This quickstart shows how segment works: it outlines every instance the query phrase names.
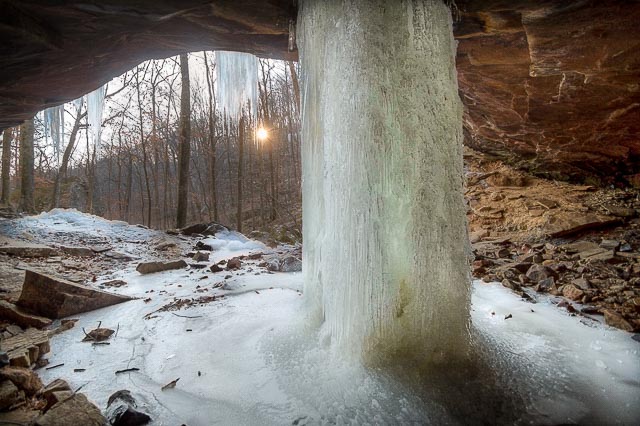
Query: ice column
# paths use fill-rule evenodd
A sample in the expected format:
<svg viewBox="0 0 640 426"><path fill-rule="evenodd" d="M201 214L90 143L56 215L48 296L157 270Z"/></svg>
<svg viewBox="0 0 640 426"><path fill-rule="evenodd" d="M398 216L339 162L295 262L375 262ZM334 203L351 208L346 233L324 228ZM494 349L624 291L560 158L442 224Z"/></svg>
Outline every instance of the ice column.
<svg viewBox="0 0 640 426"><path fill-rule="evenodd" d="M89 126L92 132L93 139L95 148L96 156L100 156L102 125L102 118L104 107L104 103L106 86L103 86L86 95L87 103L87 113Z"/></svg>
<svg viewBox="0 0 640 426"><path fill-rule="evenodd" d="M61 143L64 138L64 104L58 106L49 108L44 111L44 118L45 136L50 135L53 143L54 153L57 164Z"/></svg>
<svg viewBox="0 0 640 426"><path fill-rule="evenodd" d="M322 324L322 330L334 346L370 360L383 360L407 354L429 361L449 360L465 352L468 340L470 285L465 209L462 193L462 107L458 96L454 55L455 49L450 12L441 0L302 0L298 18L298 44L303 72L303 205L305 296L310 306L312 319Z"/></svg>
<svg viewBox="0 0 640 426"><path fill-rule="evenodd" d="M258 75L257 58L253 55L245 53L236 52L216 51L216 83L218 106L221 111L225 111L230 116L237 119L242 109L246 107L248 101L250 102L252 116L255 117L257 109L257 81Z"/></svg>

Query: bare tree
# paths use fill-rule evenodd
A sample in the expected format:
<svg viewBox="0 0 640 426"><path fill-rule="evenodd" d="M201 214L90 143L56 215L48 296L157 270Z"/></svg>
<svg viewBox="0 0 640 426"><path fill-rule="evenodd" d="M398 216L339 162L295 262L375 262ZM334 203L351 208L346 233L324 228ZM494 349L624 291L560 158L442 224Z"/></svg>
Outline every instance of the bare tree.
<svg viewBox="0 0 640 426"><path fill-rule="evenodd" d="M5 129L3 133L3 137L2 158L2 195L1 202L8 205L10 198L10 179L11 157L11 153L12 129Z"/></svg>
<svg viewBox="0 0 640 426"><path fill-rule="evenodd" d="M35 212L34 193L34 123L32 119L26 121L21 125L20 146L20 173L21 177L20 194L20 206L21 210L31 213Z"/></svg>
<svg viewBox="0 0 640 426"><path fill-rule="evenodd" d="M181 54L180 59L181 77L182 81L179 132L179 151L178 174L178 198L176 227L181 228L186 226L188 202L189 178L190 148L191 119L190 102L190 87L188 58L188 54Z"/></svg>

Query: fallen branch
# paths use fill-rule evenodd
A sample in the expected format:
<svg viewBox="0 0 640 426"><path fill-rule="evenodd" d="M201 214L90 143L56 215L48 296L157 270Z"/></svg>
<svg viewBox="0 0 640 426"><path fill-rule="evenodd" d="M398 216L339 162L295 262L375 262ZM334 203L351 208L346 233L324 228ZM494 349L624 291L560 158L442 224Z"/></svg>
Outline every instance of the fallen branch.
<svg viewBox="0 0 640 426"><path fill-rule="evenodd" d="M141 369L137 368L129 368L115 371L116 376L118 374L129 372L139 371Z"/></svg>
<svg viewBox="0 0 640 426"><path fill-rule="evenodd" d="M198 318L202 318L202 316L191 316L181 315L171 312L171 314L176 316L179 317L193 319Z"/></svg>
<svg viewBox="0 0 640 426"><path fill-rule="evenodd" d="M180 379L179 377L178 379L176 379L171 382L170 382L162 387L161 390L167 390L165 389L175 388L175 387L177 383Z"/></svg>
<svg viewBox="0 0 640 426"><path fill-rule="evenodd" d="M64 366L64 363L62 363L49 367L44 368L47 370L51 370L59 367Z"/></svg>

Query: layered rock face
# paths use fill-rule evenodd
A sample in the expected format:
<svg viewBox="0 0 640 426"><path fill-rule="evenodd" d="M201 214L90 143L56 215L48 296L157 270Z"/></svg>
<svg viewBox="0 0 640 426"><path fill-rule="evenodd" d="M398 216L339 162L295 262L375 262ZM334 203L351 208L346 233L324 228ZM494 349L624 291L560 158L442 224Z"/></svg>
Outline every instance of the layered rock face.
<svg viewBox="0 0 640 426"><path fill-rule="evenodd" d="M454 33L459 42L457 60L460 94L465 106L464 122L466 144L480 151L492 153L514 165L548 177L573 180L594 178L594 183L640 182L640 27L640 2L612 0L457 0L454 9ZM42 109L76 98L145 60L205 49L236 50L273 58L296 59L297 53L289 50L290 24L296 17L296 2L292 0L236 0L84 1L25 0L0 2L0 114L0 129L15 125Z"/></svg>
<svg viewBox="0 0 640 426"><path fill-rule="evenodd" d="M604 1L512 1L471 0L458 2L460 14L454 31L458 40L457 64L461 97L465 105L466 144L480 151L494 153L502 159L538 174L560 179L581 180L587 176L598 176L601 184L634 179L630 175L640 173L640 24L640 2Z"/></svg>

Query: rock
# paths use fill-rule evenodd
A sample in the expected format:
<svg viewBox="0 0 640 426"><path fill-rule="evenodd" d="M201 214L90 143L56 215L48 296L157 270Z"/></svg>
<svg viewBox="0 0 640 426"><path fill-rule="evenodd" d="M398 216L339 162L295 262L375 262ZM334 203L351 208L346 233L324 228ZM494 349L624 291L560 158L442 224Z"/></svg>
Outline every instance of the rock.
<svg viewBox="0 0 640 426"><path fill-rule="evenodd" d="M6 379L0 382L0 411L7 409L14 405L19 403L24 402L24 394L9 380Z"/></svg>
<svg viewBox="0 0 640 426"><path fill-rule="evenodd" d="M227 261L227 265L226 270L240 269L242 265L242 263L238 256L230 259Z"/></svg>
<svg viewBox="0 0 640 426"><path fill-rule="evenodd" d="M479 231L472 232L469 234L469 238L471 243L476 243L482 241L482 239L489 236L489 232L486 230L477 230Z"/></svg>
<svg viewBox="0 0 640 426"><path fill-rule="evenodd" d="M111 246L106 246L106 245L104 246L90 246L90 249L95 253L103 253L108 251L111 250Z"/></svg>
<svg viewBox="0 0 640 426"><path fill-rule="evenodd" d="M33 245L23 244L25 245L0 246L0 253L4 253L9 255L29 258L46 257L52 256L58 253L54 248L41 245Z"/></svg>
<svg viewBox="0 0 640 426"><path fill-rule="evenodd" d="M87 333L83 340L84 341L100 342L109 339L110 337L115 331L111 329L105 328L97 328Z"/></svg>
<svg viewBox="0 0 640 426"><path fill-rule="evenodd" d="M55 319L69 316L132 300L132 298L96 290L31 270L27 270L21 294L17 305L41 315Z"/></svg>
<svg viewBox="0 0 640 426"><path fill-rule="evenodd" d="M56 404L72 396L73 394L72 390L67 382L61 379L56 379L50 383L43 389L40 392L47 402L45 409L45 411L47 410Z"/></svg>
<svg viewBox="0 0 640 426"><path fill-rule="evenodd" d="M94 251L92 249L84 247L61 246L60 251L70 256L83 257L91 257L95 255Z"/></svg>
<svg viewBox="0 0 640 426"><path fill-rule="evenodd" d="M280 270L283 272L297 272L302 270L302 261L294 256L290 255L284 257L280 263Z"/></svg>
<svg viewBox="0 0 640 426"><path fill-rule="evenodd" d="M127 254L126 254L111 250L104 252L105 256L116 260L125 261L129 261L134 260L134 257Z"/></svg>
<svg viewBox="0 0 640 426"><path fill-rule="evenodd" d="M184 228L179 231L184 235L192 235L197 234L206 235L210 235L214 236L218 232L229 230L222 225L214 222L209 223L201 223L190 225Z"/></svg>
<svg viewBox="0 0 640 426"><path fill-rule="evenodd" d="M165 262L158 261L152 262L144 262L139 264L136 269L140 274L146 274L160 272L164 271L184 268L188 266L184 260L177 260L179 261Z"/></svg>
<svg viewBox="0 0 640 426"><path fill-rule="evenodd" d="M565 216L559 217L553 216L549 218L549 223L546 227L545 231L551 238L565 237L589 230L598 229L620 224L620 220L603 217L591 214L587 214L583 216Z"/></svg>
<svg viewBox="0 0 640 426"><path fill-rule="evenodd" d="M109 397L107 406L106 415L109 421L112 426L138 426L148 424L151 420L150 416L142 412L138 411L136 401L128 390L119 390Z"/></svg>
<svg viewBox="0 0 640 426"><path fill-rule="evenodd" d="M198 241L195 246L196 251L197 250L208 251L213 251L213 247L211 245L203 243L202 241Z"/></svg>
<svg viewBox="0 0 640 426"><path fill-rule="evenodd" d="M51 319L32 314L15 305L3 300L0 300L0 318L2 318L18 324L23 327L32 327L43 328L48 326L52 323Z"/></svg>
<svg viewBox="0 0 640 426"><path fill-rule="evenodd" d="M521 263L514 264L512 267L516 270L521 273L525 273L529 270L532 265L532 263L526 262L519 262Z"/></svg>
<svg viewBox="0 0 640 426"><path fill-rule="evenodd" d="M9 380L19 389L24 391L26 395L30 397L34 395L43 388L43 384L37 374L29 368L8 366L0 369L0 380Z"/></svg>
<svg viewBox="0 0 640 426"><path fill-rule="evenodd" d="M157 249L155 250L164 251L170 248L173 248L177 246L175 242L165 241L163 241L159 243L153 248Z"/></svg>
<svg viewBox="0 0 640 426"><path fill-rule="evenodd" d="M634 330L633 326L620 315L616 312L610 309L604 309L604 315L605 323L610 326L618 328L629 332L633 332Z"/></svg>
<svg viewBox="0 0 640 426"><path fill-rule="evenodd" d="M625 218L632 218L636 216L636 212L634 209L617 206L609 205L605 205L604 208L613 216Z"/></svg>
<svg viewBox="0 0 640 426"><path fill-rule="evenodd" d="M107 424L107 420L93 403L89 402L84 394L76 393L73 396L58 403L51 408L42 416L36 420L35 426L68 426L72 425L93 426L103 426Z"/></svg>
<svg viewBox="0 0 640 426"><path fill-rule="evenodd" d="M607 250L599 248L597 249L583 252L579 253L580 259L597 260L606 262L610 261L615 258L615 254L613 250Z"/></svg>
<svg viewBox="0 0 640 426"><path fill-rule="evenodd" d="M42 356L50 351L49 336L48 332L33 328L29 328L24 332L15 336L7 338L2 341L2 348L7 354L11 366L20 367L29 367L36 362Z"/></svg>
<svg viewBox="0 0 640 426"><path fill-rule="evenodd" d="M579 279L575 279L570 283L573 285L581 289L582 290L589 290L591 287L588 280L584 278L577 278Z"/></svg>
<svg viewBox="0 0 640 426"><path fill-rule="evenodd" d="M4 351L0 351L0 368L10 364L10 359L8 353Z"/></svg>
<svg viewBox="0 0 640 426"><path fill-rule="evenodd" d="M539 292L549 292L555 288L555 279L552 277L548 277L538 282L536 287L535 290Z"/></svg>
<svg viewBox="0 0 640 426"><path fill-rule="evenodd" d="M609 250L616 250L618 249L620 245L619 241L603 239L600 244L599 246L604 249Z"/></svg>
<svg viewBox="0 0 640 426"><path fill-rule="evenodd" d="M563 286L562 291L563 296L568 298L574 301L580 301L584 295L584 291L572 284L568 284Z"/></svg>
<svg viewBox="0 0 640 426"><path fill-rule="evenodd" d="M559 278L558 277L557 273L550 268L546 266L539 264L533 264L529 269L526 274L527 278L533 282L537 283L549 277Z"/></svg>
<svg viewBox="0 0 640 426"><path fill-rule="evenodd" d="M197 251L193 256L193 260L197 262L199 262L208 261L209 259L210 254L205 252L203 252Z"/></svg>
<svg viewBox="0 0 640 426"><path fill-rule="evenodd" d="M108 288L114 287L116 288L126 286L127 284L127 282L122 280L109 280L111 281L107 281L100 284L100 286L105 287L110 287Z"/></svg>
<svg viewBox="0 0 640 426"><path fill-rule="evenodd" d="M209 269L212 271L210 272L214 272L214 273L223 271L223 267L222 269L218 264L212 264Z"/></svg>

